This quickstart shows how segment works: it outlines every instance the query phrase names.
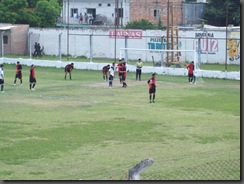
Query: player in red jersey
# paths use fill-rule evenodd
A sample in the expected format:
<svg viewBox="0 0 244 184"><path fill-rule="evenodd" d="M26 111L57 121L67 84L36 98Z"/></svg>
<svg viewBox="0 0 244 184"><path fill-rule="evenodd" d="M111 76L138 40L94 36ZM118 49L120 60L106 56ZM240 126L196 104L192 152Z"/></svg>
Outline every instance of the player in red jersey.
<svg viewBox="0 0 244 184"><path fill-rule="evenodd" d="M126 69L126 63L124 62L120 64L122 65L121 66L120 71L122 75L121 76L121 81L123 85L122 87L126 88L127 87L127 83L125 82L126 80L126 74L127 76Z"/></svg>
<svg viewBox="0 0 244 184"><path fill-rule="evenodd" d="M155 101L156 86L156 78L155 73L153 73L151 78L147 81L149 88L149 99L151 104L152 102L155 103L154 99Z"/></svg>
<svg viewBox="0 0 244 184"><path fill-rule="evenodd" d="M22 67L19 61L17 61L16 67L16 71L14 83L13 85L16 85L16 81L18 77L20 80L20 85L22 85Z"/></svg>
<svg viewBox="0 0 244 184"><path fill-rule="evenodd" d="M188 71L188 80L191 85L194 77L193 70L194 72L194 62L193 61L188 65L186 67Z"/></svg>
<svg viewBox="0 0 244 184"><path fill-rule="evenodd" d="M74 67L74 64L72 63L70 64L69 64L65 66L65 71L64 69L65 73L64 79L66 80L67 73L69 73L70 79L71 81L72 79L72 75L71 74Z"/></svg>
<svg viewBox="0 0 244 184"><path fill-rule="evenodd" d="M108 72L110 68L110 65L109 64L105 66L102 68L103 78L105 82L106 80L107 82L108 78L109 73Z"/></svg>
<svg viewBox="0 0 244 184"><path fill-rule="evenodd" d="M29 88L30 86L30 90L35 91L34 86L35 88L36 83L35 70L34 71L35 66L36 65L32 64L30 70L29 81L30 83Z"/></svg>

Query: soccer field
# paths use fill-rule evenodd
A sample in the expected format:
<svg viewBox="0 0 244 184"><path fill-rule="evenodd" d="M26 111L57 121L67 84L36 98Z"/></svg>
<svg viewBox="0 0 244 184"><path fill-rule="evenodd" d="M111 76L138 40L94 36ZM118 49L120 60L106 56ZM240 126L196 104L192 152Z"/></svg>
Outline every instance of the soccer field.
<svg viewBox="0 0 244 184"><path fill-rule="evenodd" d="M16 86L12 85L14 80L15 72L15 66L6 64L4 68L5 76L5 93L0 94L1 109L0 114L1 123L0 132L0 180L126 180L128 176L128 170L146 158L152 158L155 163L141 174L141 180L240 180L240 81L204 78L204 83L195 85L188 84L187 77L181 77L157 75L157 89L155 103L149 103L147 80L150 78L151 74L142 74L142 81L135 81L135 73L129 72L127 76L128 88L122 88L116 72L113 89L108 88L108 82L102 80L102 71L74 70L72 74L73 80L64 80L64 68L35 67L35 71L37 80L36 91L29 91L29 66L23 66L23 85L19 87L19 79Z"/></svg>

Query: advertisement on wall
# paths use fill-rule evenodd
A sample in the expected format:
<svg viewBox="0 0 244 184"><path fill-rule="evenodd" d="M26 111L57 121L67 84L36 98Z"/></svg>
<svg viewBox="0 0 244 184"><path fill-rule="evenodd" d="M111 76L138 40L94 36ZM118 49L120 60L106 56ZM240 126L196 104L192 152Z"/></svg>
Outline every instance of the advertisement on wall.
<svg viewBox="0 0 244 184"><path fill-rule="evenodd" d="M228 58L230 62L237 61L241 62L240 61L240 38L239 40L240 36L240 32L231 32L229 36L229 38L227 42Z"/></svg>
<svg viewBox="0 0 244 184"><path fill-rule="evenodd" d="M125 39L126 36L129 39L142 39L142 35L143 31L141 30L115 30L117 31L113 30L109 30L109 38L115 38L115 36L116 34L116 38L121 39Z"/></svg>
<svg viewBox="0 0 244 184"><path fill-rule="evenodd" d="M194 49L198 50L198 44L199 46L198 42L200 39L200 53L203 54L216 54L218 51L218 40L214 38L214 33L208 33L204 32L202 33L195 33L195 47Z"/></svg>

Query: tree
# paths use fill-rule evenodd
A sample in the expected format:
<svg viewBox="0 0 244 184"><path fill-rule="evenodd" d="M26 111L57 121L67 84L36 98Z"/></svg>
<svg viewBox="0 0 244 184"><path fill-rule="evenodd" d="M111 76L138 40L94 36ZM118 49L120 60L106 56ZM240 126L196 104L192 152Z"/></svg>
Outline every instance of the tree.
<svg viewBox="0 0 244 184"><path fill-rule="evenodd" d="M44 0L45 1L39 1L36 6L35 13L38 18L40 18L40 27L54 27L56 23L56 20L59 16L61 9L60 5L58 4L57 0L50 0L49 2Z"/></svg>
<svg viewBox="0 0 244 184"><path fill-rule="evenodd" d="M204 9L203 13L203 17L206 21L207 19L207 24L213 25L216 26L226 26L226 18L227 14L226 11L226 7L228 7L228 24L240 25L240 0L228 0L228 6L226 6L227 0L210 0L206 7Z"/></svg>
<svg viewBox="0 0 244 184"><path fill-rule="evenodd" d="M20 11L18 15L19 15L16 21L17 24L29 24L31 28L32 27L39 27L40 25L40 21L39 17L36 16L34 11L30 10L24 10Z"/></svg>
<svg viewBox="0 0 244 184"><path fill-rule="evenodd" d="M27 1L25 0L0 0L0 22L5 23L16 23L17 18L18 20L19 13L27 7Z"/></svg>
<svg viewBox="0 0 244 184"><path fill-rule="evenodd" d="M35 8L37 3L39 0L27 0L28 6L28 8Z"/></svg>
<svg viewBox="0 0 244 184"><path fill-rule="evenodd" d="M137 20L130 22L128 22L125 26L126 29L141 29L145 30L150 29L156 29L156 26L152 24L152 23L145 19L140 19L142 20Z"/></svg>

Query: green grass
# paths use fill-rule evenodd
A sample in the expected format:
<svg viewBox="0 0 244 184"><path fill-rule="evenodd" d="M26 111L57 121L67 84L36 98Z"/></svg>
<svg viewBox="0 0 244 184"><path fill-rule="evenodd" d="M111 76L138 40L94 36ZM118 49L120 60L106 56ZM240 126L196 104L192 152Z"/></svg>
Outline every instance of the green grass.
<svg viewBox="0 0 244 184"><path fill-rule="evenodd" d="M154 164L140 175L143 180L240 180L240 139L240 81L204 78L204 84L189 85L186 77L180 77L157 75L157 83L156 104L150 104L148 97L148 87L146 82L151 74L143 74L142 81L135 81L132 73L128 72L128 88L122 89L116 76L113 89L108 89L108 83L103 81L101 71L73 70L73 80L63 80L64 73L62 68L35 67L37 80L36 91L29 91L28 81L29 67L23 65L23 86L12 86L15 73L15 66L6 64L4 69L5 73L5 93L0 94L1 109L0 146L0 180L121 180L127 179L128 170L145 158L153 158Z"/></svg>

